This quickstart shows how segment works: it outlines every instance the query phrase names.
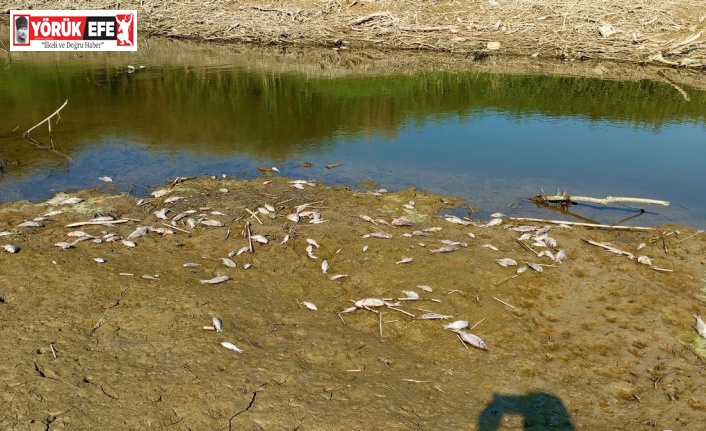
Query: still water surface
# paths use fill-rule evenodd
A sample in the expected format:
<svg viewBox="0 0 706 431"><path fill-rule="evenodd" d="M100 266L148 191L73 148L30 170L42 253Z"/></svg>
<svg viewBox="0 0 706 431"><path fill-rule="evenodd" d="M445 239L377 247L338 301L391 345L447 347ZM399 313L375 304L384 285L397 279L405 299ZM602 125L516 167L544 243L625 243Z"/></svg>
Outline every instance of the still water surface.
<svg viewBox="0 0 706 431"><path fill-rule="evenodd" d="M349 186L372 181L389 190L412 186L434 192L462 196L481 218L497 211L522 216L581 220L536 207L525 198L562 189L580 197L627 196L669 200L670 207L646 207L648 213L626 224L647 225L675 222L702 229L706 223L706 93L689 87L690 102L669 85L658 81L622 82L582 78L502 75L479 72L432 72L397 76L326 78L250 70L240 67L195 67L152 65L129 74L124 68L65 62L52 64L15 61L0 70L0 158L4 171L0 178L0 202L47 199L56 192L94 187L142 196L175 176L226 175L247 178L259 176L258 166L277 166L283 175ZM66 156L35 148L19 135L68 100L59 123L53 126L55 148ZM572 211L597 222L612 223L638 213L634 209L580 205ZM32 136L47 143L47 129L42 125ZM112 176L114 183L101 183L100 176ZM342 163L336 169L325 169L326 164ZM309 169L301 166L306 160L314 165Z"/></svg>

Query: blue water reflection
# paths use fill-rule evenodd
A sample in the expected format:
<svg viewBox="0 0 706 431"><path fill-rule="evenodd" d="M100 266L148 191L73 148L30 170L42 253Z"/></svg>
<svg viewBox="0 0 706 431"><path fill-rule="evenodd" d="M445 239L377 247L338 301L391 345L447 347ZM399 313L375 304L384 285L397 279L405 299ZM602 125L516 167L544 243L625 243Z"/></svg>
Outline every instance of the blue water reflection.
<svg viewBox="0 0 706 431"><path fill-rule="evenodd" d="M0 156L5 172L0 178L0 201L48 199L54 192L92 187L139 196L177 176L222 175L255 178L258 165L277 166L285 176L349 185L373 181L390 190L411 186L442 194L463 196L480 218L496 211L511 212L512 203L518 216L561 218L554 213L535 207L525 199L543 190L548 193L566 189L570 194L595 197L618 196L642 197L672 201L670 207L647 208L651 213L630 223L644 226L674 221L700 228L706 224L706 200L702 197L706 179L706 128L703 111L671 94L668 108L657 106L647 113L640 91L646 84L640 83L633 102L601 111L600 104L582 101L572 104L559 94L571 93L571 84L584 87L593 85L615 93L621 84L566 79L550 85L535 77L532 85L543 85L542 90L519 95L517 78L449 76L390 78L364 78L362 82L309 79L302 77L267 77L249 72L204 68L185 71L164 70L130 77L105 74L95 70L73 70L60 78L58 96L73 98L62 124L56 127L56 140L73 161L36 149L10 131L23 118L15 113L0 121ZM0 85L0 103L6 107L18 106L24 98L21 88L58 72L35 67L33 82L24 74L4 72L5 85ZM600 222L611 223L632 213L623 209L582 206L574 211ZM556 113L550 97L559 97L566 114ZM692 89L693 103L703 105L706 95ZM97 178L110 175L115 181L106 185ZM88 122L75 119L88 113L94 114ZM501 94L511 94L518 99L504 101ZM343 163L335 169L324 169L329 163ZM558 90L543 98L547 86ZM497 94L500 83L506 86L506 93ZM300 166L305 160L314 164L310 169ZM96 100L107 102L96 109L92 105ZM591 96L613 100L611 94ZM671 88L655 88L669 95ZM396 93L394 86L406 89Z"/></svg>

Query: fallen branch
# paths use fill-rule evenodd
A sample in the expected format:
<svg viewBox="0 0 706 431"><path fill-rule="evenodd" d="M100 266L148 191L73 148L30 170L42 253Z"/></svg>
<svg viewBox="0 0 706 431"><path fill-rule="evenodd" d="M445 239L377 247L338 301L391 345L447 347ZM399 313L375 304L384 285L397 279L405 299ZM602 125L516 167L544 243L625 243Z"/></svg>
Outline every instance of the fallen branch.
<svg viewBox="0 0 706 431"><path fill-rule="evenodd" d="M593 241L592 240L582 239L585 242L589 244L603 248L611 252L619 255L623 255L627 257L631 260L634 260L634 255L628 252L619 249L610 245Z"/></svg>
<svg viewBox="0 0 706 431"><path fill-rule="evenodd" d="M577 202L592 203L602 205L606 205L610 203L628 203L651 204L668 206L670 202L666 201L640 198L620 197L615 197L609 196L604 199L576 196L570 196L567 194L548 196L542 195L532 198L541 201L555 203L572 203Z"/></svg>
<svg viewBox="0 0 706 431"><path fill-rule="evenodd" d="M36 125L26 131L22 136L28 139L29 139L29 135L31 131L37 127L45 122L48 122L49 132L50 138L51 136L51 122L49 121L53 116L58 115L61 110L62 109L67 105L68 101L67 99L62 106L57 109L56 111Z"/></svg>
<svg viewBox="0 0 706 431"><path fill-rule="evenodd" d="M509 220L529 222L534 222L573 226L578 226L596 228L604 229L627 230L652 230L655 228L645 227L621 226L616 226L608 225L566 221L541 219L535 218L531 218L509 217Z"/></svg>

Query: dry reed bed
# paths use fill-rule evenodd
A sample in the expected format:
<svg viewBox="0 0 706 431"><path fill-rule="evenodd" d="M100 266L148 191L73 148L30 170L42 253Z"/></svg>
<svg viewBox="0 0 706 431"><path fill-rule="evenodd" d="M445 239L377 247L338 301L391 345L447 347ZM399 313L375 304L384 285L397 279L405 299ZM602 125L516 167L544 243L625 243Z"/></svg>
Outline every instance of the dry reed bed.
<svg viewBox="0 0 706 431"><path fill-rule="evenodd" d="M335 48L368 47L464 52L477 58L493 53L568 59L596 59L665 64L701 68L706 67L706 10L700 0L631 1L611 0L599 1L472 0L468 1L394 0L307 0L253 1L213 0L206 3L198 1L118 1L100 0L89 2L60 0L46 1L4 2L3 8L60 9L138 9L140 30L147 34L212 41L288 45L323 45ZM488 50L488 42L500 42L499 50Z"/></svg>

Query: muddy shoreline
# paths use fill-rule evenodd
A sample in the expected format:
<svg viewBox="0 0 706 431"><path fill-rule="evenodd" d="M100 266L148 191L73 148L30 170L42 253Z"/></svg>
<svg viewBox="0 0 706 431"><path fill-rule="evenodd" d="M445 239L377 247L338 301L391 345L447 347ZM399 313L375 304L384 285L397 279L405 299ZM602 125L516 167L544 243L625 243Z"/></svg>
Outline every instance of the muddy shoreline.
<svg viewBox="0 0 706 431"><path fill-rule="evenodd" d="M200 179L162 187L169 193L138 207L135 197L106 195L91 189L70 194L84 200L76 204L18 202L0 205L1 242L19 246L19 253L0 252L0 264L13 270L0 273L2 325L8 344L2 360L3 412L0 423L4 429L88 428L253 429L523 429L524 423L547 429L687 429L698 426L706 401L702 383L705 341L693 329L693 315L704 314L706 237L689 229L666 225L641 233L552 226L548 233L568 257L561 263L534 254L516 242L521 233L509 227L534 232L544 224L519 223L505 217L500 225L486 227L487 219L463 225L445 219L456 199L408 189L393 193L359 192L313 184L296 189L288 179L269 175L251 181ZM458 319L468 320L489 351L464 345L442 325ZM665 273L583 242L586 238L654 259L654 266L674 270ZM355 301L372 296L400 303L394 309L360 310L338 315ZM168 208L167 218L194 209L192 217L219 220L224 226L189 225L186 217L173 226L153 213ZM105 234L127 236L140 225L173 230L171 234L156 230L134 240L136 247L106 240ZM67 224L107 215L127 222L67 228ZM77 229L104 240L83 240L64 250L54 244L75 241ZM248 233L268 238L242 254L232 253L249 247ZM223 321L223 334L204 330L215 316ZM527 262L542 264L542 271L515 272ZM21 223L52 212L36 227L18 227ZM452 317L441 321L418 318L429 311ZM413 225L393 227L384 224L405 216ZM312 224L305 211L317 211L325 222ZM230 277L220 285L200 283L218 276ZM503 267L495 259L513 258L519 265ZM221 341L235 343L244 353L226 350ZM406 300L404 291L416 292L419 300ZM316 312L302 305L305 300L317 305ZM368 235L389 232L390 240ZM449 244L452 252L431 252ZM308 250L310 238L320 247ZM359 217L368 214L377 225ZM323 274L322 260L330 264Z"/></svg>

